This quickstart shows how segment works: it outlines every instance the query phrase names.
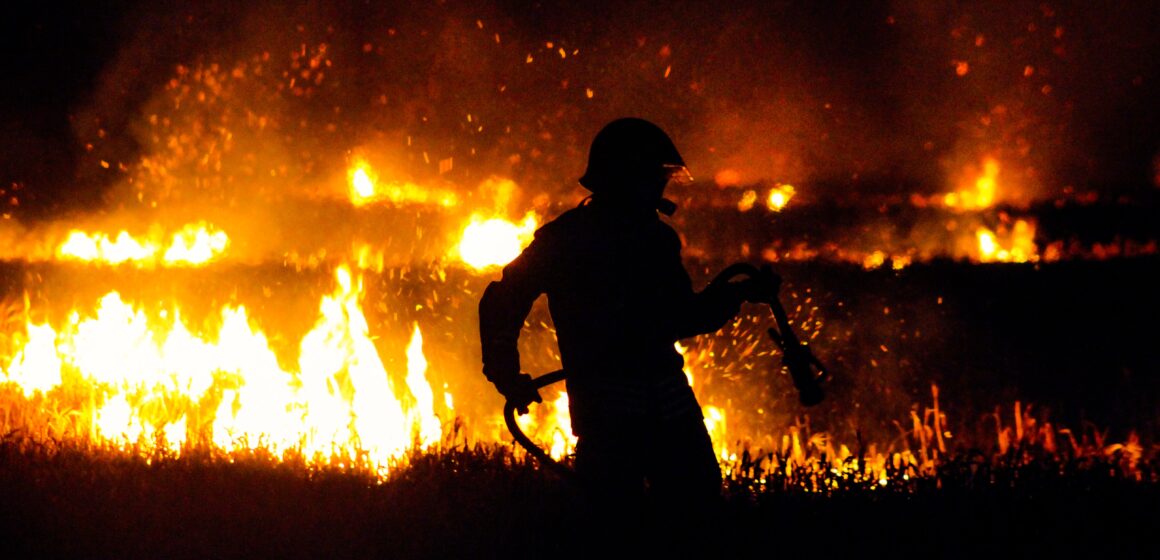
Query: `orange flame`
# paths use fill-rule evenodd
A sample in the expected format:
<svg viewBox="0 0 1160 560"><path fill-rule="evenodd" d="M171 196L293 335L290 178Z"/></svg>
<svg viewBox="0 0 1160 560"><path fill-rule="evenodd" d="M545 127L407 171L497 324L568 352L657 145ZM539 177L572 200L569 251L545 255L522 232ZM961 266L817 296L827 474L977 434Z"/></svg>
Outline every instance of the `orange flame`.
<svg viewBox="0 0 1160 560"><path fill-rule="evenodd" d="M998 188L997 178L1000 172L999 162L995 159L988 157L982 163L982 172L973 182L970 186L942 196L942 203L947 207L968 210L978 210L990 207L995 204Z"/></svg>
<svg viewBox="0 0 1160 560"><path fill-rule="evenodd" d="M162 243L159 236L139 240L122 229L114 238L102 233L89 234L75 229L70 231L65 241L57 247L56 254L59 259L118 265L129 262L139 266L202 266L223 255L229 244L228 234L202 222L195 224L188 224L171 236L167 246Z"/></svg>
<svg viewBox="0 0 1160 560"><path fill-rule="evenodd" d="M776 186L771 189L766 199L766 204L769 209L776 212L781 211L793 197L796 191L792 185L785 184Z"/></svg>
<svg viewBox="0 0 1160 560"><path fill-rule="evenodd" d="M354 206L359 207L380 202L388 202L396 205L407 204L415 204L436 205L444 207L451 207L458 204L458 199L454 192L404 181L386 181L381 179L366 160L358 158L348 171L349 199Z"/></svg>
<svg viewBox="0 0 1160 560"><path fill-rule="evenodd" d="M343 266L336 270L336 290L321 299L315 326L300 340L297 370L282 368L264 333L252 326L245 307L223 306L217 332L195 333L183 322L180 309L151 314L124 301L116 291L102 297L92 317L74 311L63 326L27 322L26 334L2 371L4 381L17 385L27 397L40 393L51 399L64 399L70 394L87 394L88 406L81 406L77 429L101 441L126 448L150 449L160 444L177 453L189 439L204 442L225 450L265 448L278 453L297 451L310 462L358 463L382 474L410 448L437 444L443 432L426 372L421 333L416 324L407 351L408 369L404 385L396 386L380 359L361 308L362 281Z"/></svg>
<svg viewBox="0 0 1160 560"><path fill-rule="evenodd" d="M557 460L565 458L574 448L578 440L571 430L568 394L561 390L554 399L546 400L541 404L534 407L530 414L518 416L516 420L521 430L533 440L541 444L551 457Z"/></svg>
<svg viewBox="0 0 1160 560"><path fill-rule="evenodd" d="M1034 240L1035 234L1035 225L1028 220L1020 219L1015 221L1010 230L1001 227L998 233L981 226L977 228L975 233L978 245L978 260L982 262L1008 262L1015 263L1038 262L1039 258L1038 250Z"/></svg>
<svg viewBox="0 0 1160 560"><path fill-rule="evenodd" d="M465 263L478 270L505 265L515 258L531 241L537 226L537 218L534 212L528 212L519 225L500 218L485 219L477 215L472 216L470 223L465 227L457 248L460 259Z"/></svg>

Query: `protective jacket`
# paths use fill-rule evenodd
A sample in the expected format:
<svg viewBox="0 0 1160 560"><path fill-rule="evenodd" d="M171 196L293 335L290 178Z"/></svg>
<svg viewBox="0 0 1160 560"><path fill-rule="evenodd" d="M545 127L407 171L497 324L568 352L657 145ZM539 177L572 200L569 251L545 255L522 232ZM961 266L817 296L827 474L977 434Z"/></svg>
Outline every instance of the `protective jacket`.
<svg viewBox="0 0 1160 560"><path fill-rule="evenodd" d="M567 383L573 432L581 437L702 414L682 371L683 359L674 346L676 340L716 330L737 313L741 297L727 286L714 286L695 293L681 259L679 235L652 210L631 209L604 201L597 196L537 230L533 242L503 270L502 279L487 286L479 305L484 375L497 384L520 372L517 337L533 302L541 294L547 295L550 314L555 325L562 364L568 374Z"/></svg>

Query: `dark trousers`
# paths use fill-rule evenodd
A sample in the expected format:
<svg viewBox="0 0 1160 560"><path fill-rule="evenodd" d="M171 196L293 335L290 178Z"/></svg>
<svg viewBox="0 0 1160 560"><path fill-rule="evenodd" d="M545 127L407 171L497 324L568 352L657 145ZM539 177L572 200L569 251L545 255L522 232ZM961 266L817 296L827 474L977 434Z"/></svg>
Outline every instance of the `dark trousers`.
<svg viewBox="0 0 1160 560"><path fill-rule="evenodd" d="M721 473L710 439L700 415L694 414L675 419L650 421L583 434L577 440L575 467L585 492L588 506L587 523L593 535L638 542L647 541L646 549L691 541L711 530L710 526L718 514L721 498Z"/></svg>

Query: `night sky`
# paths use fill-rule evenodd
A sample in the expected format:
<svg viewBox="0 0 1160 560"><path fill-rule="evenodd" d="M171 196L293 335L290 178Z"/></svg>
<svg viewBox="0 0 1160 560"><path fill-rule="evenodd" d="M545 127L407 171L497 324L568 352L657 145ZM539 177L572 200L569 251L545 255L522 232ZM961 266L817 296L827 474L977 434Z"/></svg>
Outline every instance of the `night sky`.
<svg viewBox="0 0 1160 560"><path fill-rule="evenodd" d="M430 160L455 158L457 169L443 178L468 185L489 174L506 175L549 191L572 188L591 134L610 118L630 114L652 118L673 133L699 179L709 180L723 169L736 170L743 182L767 180L813 185L819 198L853 190L899 192L944 190L960 171L988 155L1000 158L1009 182L1030 199L1056 196L1066 188L1128 194L1155 190L1160 159L1160 12L1153 3L1013 2L952 3L904 2L605 3L436 2L418 6L355 2L307 4L254 3L243 9L229 3L122 2L32 5L2 24L5 84L0 100L0 132L7 148L0 157L0 179L7 190L19 186L23 217L109 202L108 191L124 178L96 164L103 160L131 164L150 151L141 124L179 65L235 64L267 51L277 63L300 45L326 44L334 67L315 96L286 103L274 112L284 122L338 113L331 155L303 146L323 133L305 127L283 146L314 169L336 164L340 154L370 143L382 149L416 150L401 172L420 181L440 174ZM473 131L462 122L465 113L483 121L485 131Z"/></svg>

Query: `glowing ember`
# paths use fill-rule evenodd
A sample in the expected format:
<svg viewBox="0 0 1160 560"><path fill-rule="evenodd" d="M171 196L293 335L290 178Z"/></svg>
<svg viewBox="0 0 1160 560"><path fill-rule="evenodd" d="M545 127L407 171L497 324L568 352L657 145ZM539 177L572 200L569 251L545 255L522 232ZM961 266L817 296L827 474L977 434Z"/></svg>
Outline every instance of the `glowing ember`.
<svg viewBox="0 0 1160 560"><path fill-rule="evenodd" d="M483 219L477 215L472 217L470 223L464 230L458 249L459 256L463 262L476 269L485 269L491 267L505 265L515 258L531 241L537 226L537 218L534 212L528 212L520 223L516 224L500 218Z"/></svg>
<svg viewBox="0 0 1160 560"><path fill-rule="evenodd" d="M779 185L772 188L769 193L766 200L766 204L769 209L776 212L782 210L788 203L795 193L795 188L791 185Z"/></svg>
<svg viewBox="0 0 1160 560"><path fill-rule="evenodd" d="M162 243L159 236L139 240L123 230L112 238L102 233L88 234L79 230L72 230L56 251L57 258L64 260L74 260L117 265L129 262L139 266L154 266L160 264L168 266L196 266L203 265L222 255L230 243L227 234L203 222L195 224L188 224L172 235L167 246Z"/></svg>
<svg viewBox="0 0 1160 560"><path fill-rule="evenodd" d="M885 263L886 255L881 251L874 251L874 252L866 256L863 261L863 267L868 270L872 270L880 267Z"/></svg>
<svg viewBox="0 0 1160 560"><path fill-rule="evenodd" d="M753 190L747 190L743 193L742 197L737 206L739 211L746 212L752 209L757 200L757 193Z"/></svg>

